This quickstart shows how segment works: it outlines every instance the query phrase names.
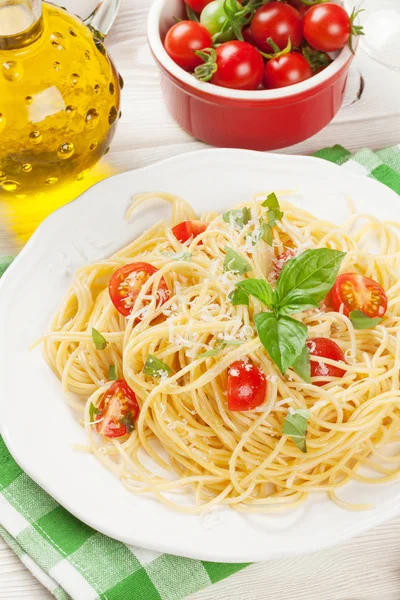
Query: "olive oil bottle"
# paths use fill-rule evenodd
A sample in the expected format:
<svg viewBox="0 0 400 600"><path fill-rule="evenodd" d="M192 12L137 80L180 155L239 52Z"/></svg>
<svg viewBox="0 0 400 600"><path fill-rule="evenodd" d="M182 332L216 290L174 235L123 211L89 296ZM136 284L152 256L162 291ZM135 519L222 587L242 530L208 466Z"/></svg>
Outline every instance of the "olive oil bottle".
<svg viewBox="0 0 400 600"><path fill-rule="evenodd" d="M118 7L118 0L103 1L86 24L62 8L36 0L0 0L0 198L25 198L33 193L55 190L80 178L106 153L113 137L120 111L120 93L122 82L106 52L103 42Z"/></svg>

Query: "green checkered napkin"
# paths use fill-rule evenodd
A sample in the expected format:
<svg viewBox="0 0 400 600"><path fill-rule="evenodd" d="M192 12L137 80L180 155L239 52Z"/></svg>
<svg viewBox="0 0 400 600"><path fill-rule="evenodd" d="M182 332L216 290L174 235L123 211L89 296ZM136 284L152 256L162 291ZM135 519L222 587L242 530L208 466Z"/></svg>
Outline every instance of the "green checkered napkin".
<svg viewBox="0 0 400 600"><path fill-rule="evenodd" d="M95 531L72 516L29 478L14 461L0 437L0 534L35 577L59 599L90 600L179 600L244 568L246 564L227 564L193 560L145 550L115 541ZM377 179L391 188L400 195L400 145L375 153L366 149L353 156L342 147L337 146L319 151L316 156L336 163L351 171ZM10 263L12 257L4 257L0 262L0 277Z"/></svg>

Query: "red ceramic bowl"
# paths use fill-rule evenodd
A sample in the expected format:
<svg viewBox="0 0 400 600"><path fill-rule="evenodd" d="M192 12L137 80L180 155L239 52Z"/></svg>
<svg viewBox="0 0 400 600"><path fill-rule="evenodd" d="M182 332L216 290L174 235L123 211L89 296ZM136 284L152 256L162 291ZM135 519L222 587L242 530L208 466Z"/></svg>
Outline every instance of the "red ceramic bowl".
<svg viewBox="0 0 400 600"><path fill-rule="evenodd" d="M167 106L172 115L182 128L195 137L211 145L223 147L235 147L258 150L272 150L292 145L313 136L331 121L341 106L349 69L353 56L349 48L345 47L330 66L310 79L292 86L275 90L243 91L219 87L209 83L200 82L182 69L168 56L162 44L167 31L174 22L173 17L183 17L183 0L154 0L148 19L148 38L151 50L161 72L161 84Z"/></svg>

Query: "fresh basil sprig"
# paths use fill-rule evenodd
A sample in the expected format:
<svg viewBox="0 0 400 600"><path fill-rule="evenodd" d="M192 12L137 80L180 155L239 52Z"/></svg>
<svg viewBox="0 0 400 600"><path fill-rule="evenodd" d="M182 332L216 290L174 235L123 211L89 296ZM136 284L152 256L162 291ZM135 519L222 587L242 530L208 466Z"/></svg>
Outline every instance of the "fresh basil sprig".
<svg viewBox="0 0 400 600"><path fill-rule="evenodd" d="M311 383L311 370L310 353L309 348L305 345L301 353L295 361L292 366L293 371L297 374L307 383Z"/></svg>
<svg viewBox="0 0 400 600"><path fill-rule="evenodd" d="M234 223L241 230L251 219L251 209L247 207L243 207L243 209L239 209L231 210L227 212L222 215L224 222L229 223Z"/></svg>
<svg viewBox="0 0 400 600"><path fill-rule="evenodd" d="M117 369L116 365L111 365L109 366L108 377L109 381L113 381L117 380L118 376L117 375Z"/></svg>
<svg viewBox="0 0 400 600"><path fill-rule="evenodd" d="M267 222L262 221L261 224L263 233L262 238L268 245L272 246L273 240L272 227L276 225L277 221L281 220L283 216L278 199L275 193L272 193L267 196L266 200L262 204L262 206L268 209L267 214Z"/></svg>
<svg viewBox="0 0 400 600"><path fill-rule="evenodd" d="M228 298L231 302L233 306L242 305L244 305L248 306L249 304L249 294L244 290L236 287L228 296Z"/></svg>
<svg viewBox="0 0 400 600"><path fill-rule="evenodd" d="M236 305L242 304L249 305L249 296L254 296L268 308L270 312L262 312L254 316L254 320L260 340L279 369L284 373L291 367L306 381L310 382L310 362L309 353L305 348L308 330L305 325L289 316L317 306L330 290L335 282L342 261L346 253L335 250L323 248L323 249L308 250L287 261L278 279L275 291L265 280L249 279L237 283L235 289L230 296L232 303Z"/></svg>
<svg viewBox="0 0 400 600"><path fill-rule="evenodd" d="M277 283L276 290L279 300L280 306L283 307L289 297L290 292L299 291L305 295L311 296L315 302L321 302L332 288L337 276L340 265L346 253L337 250L322 248L324 249L307 250L286 262L282 270Z"/></svg>
<svg viewBox="0 0 400 600"><path fill-rule="evenodd" d="M256 279L249 279L236 283L236 291L241 292L248 297L250 295L256 298L261 302L268 307L272 307L274 299L274 292L271 285L264 280Z"/></svg>
<svg viewBox="0 0 400 600"><path fill-rule="evenodd" d="M306 409L298 409L288 413L283 424L282 432L291 438L291 439L302 452L306 453L307 451L306 436L310 411Z"/></svg>
<svg viewBox="0 0 400 600"><path fill-rule="evenodd" d="M353 310L355 311L350 312L349 317L355 329L359 330L370 329L374 328L374 327L382 322L382 318L374 318L368 317L364 312L357 310Z"/></svg>
<svg viewBox="0 0 400 600"><path fill-rule="evenodd" d="M149 354L143 369L143 373L148 376L156 378L161 378L161 377L170 375L172 369L168 365L153 355Z"/></svg>
<svg viewBox="0 0 400 600"><path fill-rule="evenodd" d="M254 316L257 332L261 342L267 350L270 357L278 367L282 373L286 372L288 368L292 366L302 352L306 342L308 331L307 327L302 323L290 317L283 315L276 316L273 312L263 312Z"/></svg>
<svg viewBox="0 0 400 600"><path fill-rule="evenodd" d="M95 415L99 415L100 414L100 410L92 403L91 402L89 409L89 413L90 423L93 423L97 421L96 419L95 421Z"/></svg>
<svg viewBox="0 0 400 600"><path fill-rule="evenodd" d="M227 245L225 248L225 256L223 268L224 271L231 271L236 272L240 274L244 274L252 270L252 268L248 261L242 256L229 247Z"/></svg>
<svg viewBox="0 0 400 600"><path fill-rule="evenodd" d="M93 327L92 328L92 339L94 343L97 350L104 350L108 343L105 338L98 330Z"/></svg>

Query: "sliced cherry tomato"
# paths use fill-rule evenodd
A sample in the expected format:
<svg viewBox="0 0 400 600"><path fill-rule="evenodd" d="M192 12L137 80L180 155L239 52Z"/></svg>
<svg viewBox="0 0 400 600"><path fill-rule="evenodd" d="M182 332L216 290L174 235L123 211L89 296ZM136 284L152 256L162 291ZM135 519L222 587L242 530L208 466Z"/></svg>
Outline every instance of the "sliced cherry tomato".
<svg viewBox="0 0 400 600"><path fill-rule="evenodd" d="M246 42L234 40L236 41L226 42L217 47L216 52L216 56L217 70L211 79L211 83L223 87L244 90L254 90L258 88L262 80L264 68L264 62L261 56L254 46Z"/></svg>
<svg viewBox="0 0 400 600"><path fill-rule="evenodd" d="M240 360L235 362L229 367L227 384L228 394L228 406L231 411L246 411L251 410L262 404L265 400L267 388L267 384L265 375L259 368L249 361Z"/></svg>
<svg viewBox="0 0 400 600"><path fill-rule="evenodd" d="M281 272L284 266L287 261L295 256L295 250L292 248L286 248L282 253L278 255L274 262L274 271L278 276Z"/></svg>
<svg viewBox="0 0 400 600"><path fill-rule="evenodd" d="M290 5L279 2L270 2L257 10L252 19L250 25L251 34L258 48L268 53L276 52L266 40L270 37L280 50L286 49L290 37L292 47L299 47L303 39L302 26L302 22L298 11Z"/></svg>
<svg viewBox="0 0 400 600"><path fill-rule="evenodd" d="M184 243L193 237L193 239L195 238L206 230L208 226L208 224L198 220L193 220L191 221L184 221L177 225L172 228L172 232L176 238L179 242Z"/></svg>
<svg viewBox="0 0 400 600"><path fill-rule="evenodd" d="M185 2L193 11L197 13L201 13L205 6L211 3L214 0L185 0Z"/></svg>
<svg viewBox="0 0 400 600"><path fill-rule="evenodd" d="M336 361L346 362L344 354L338 345L333 341L327 338L314 338L308 340L306 343L311 355L325 358ZM337 366L335 366L311 360L311 377L335 377L339 378L343 377L346 371ZM322 386L328 382L320 381L322 382L315 382L314 385Z"/></svg>
<svg viewBox="0 0 400 600"><path fill-rule="evenodd" d="M122 437L133 430L135 421L139 413L139 406L134 392L124 380L117 380L110 386L101 399L96 417L96 429L99 434L111 438Z"/></svg>
<svg viewBox="0 0 400 600"><path fill-rule="evenodd" d="M185 20L177 23L170 28L165 38L164 45L166 51L171 58L182 68L189 71L193 71L195 67L203 63L202 59L195 54L195 51L204 49L212 46L212 41L211 36L207 29L199 23L193 21Z"/></svg>
<svg viewBox="0 0 400 600"><path fill-rule="evenodd" d="M312 77L313 73L312 69L309 63L300 53L291 52L269 60L266 64L265 68L263 81L264 85L267 89L273 89L285 87L301 82Z"/></svg>
<svg viewBox="0 0 400 600"><path fill-rule="evenodd" d="M303 22L303 29L304 37L311 46L316 49L325 52L330 52L339 50L345 46L349 40L352 29L352 25L348 14L345 9L338 5L333 3L324 3L310 8L305 14Z"/></svg>
<svg viewBox="0 0 400 600"><path fill-rule="evenodd" d="M116 309L124 316L129 316L132 311L133 306L142 286L158 269L152 265L147 263L139 262L125 265L115 271L111 277L109 284L109 291L110 297ZM168 300L169 296L169 290L164 278L161 278L157 293L157 305L160 306ZM149 304L150 300L145 300L143 305Z"/></svg>
<svg viewBox="0 0 400 600"><path fill-rule="evenodd" d="M360 310L370 318L383 317L386 312L388 300L384 289L374 280L355 273L345 273L338 277L330 293L330 302L334 310L338 312L343 304L343 313L347 316L354 310Z"/></svg>

